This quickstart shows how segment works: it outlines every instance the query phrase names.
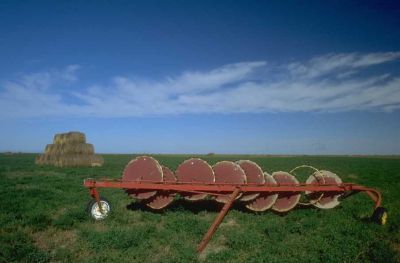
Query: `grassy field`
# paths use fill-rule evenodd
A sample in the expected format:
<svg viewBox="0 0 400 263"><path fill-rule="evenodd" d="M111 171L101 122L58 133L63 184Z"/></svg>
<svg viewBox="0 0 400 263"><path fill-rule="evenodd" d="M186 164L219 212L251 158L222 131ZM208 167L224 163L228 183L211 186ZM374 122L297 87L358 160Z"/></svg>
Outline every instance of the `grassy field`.
<svg viewBox="0 0 400 263"><path fill-rule="evenodd" d="M352 196L335 209L325 210L298 207L284 216L267 211L259 214L245 211L240 204L235 205L217 231L206 250L200 256L196 252L196 246L216 216L221 206L210 200L192 204L179 199L163 212L154 212L133 201L120 190L106 189L100 192L109 199L113 206L113 213L103 222L93 222L84 211L89 198L88 192L82 185L84 178L120 178L123 167L134 155L105 155L105 165L100 168L59 168L34 166L34 154L0 155L0 262L197 262L400 262L400 158L306 157L214 156L203 156L211 165L220 160L250 159L256 162L267 172L282 170L287 171L300 164L308 164L337 173L343 180L375 187L383 192L383 204L389 211L388 225L380 226L369 222L368 218L372 212L372 201L363 194ZM188 156L164 156L154 156L163 164L173 169Z"/></svg>

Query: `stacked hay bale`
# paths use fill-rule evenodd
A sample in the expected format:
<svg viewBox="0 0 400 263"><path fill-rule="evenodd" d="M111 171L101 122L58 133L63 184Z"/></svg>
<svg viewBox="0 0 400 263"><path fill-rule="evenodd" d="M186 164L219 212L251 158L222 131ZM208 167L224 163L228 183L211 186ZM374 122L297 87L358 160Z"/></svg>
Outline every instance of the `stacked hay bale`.
<svg viewBox="0 0 400 263"><path fill-rule="evenodd" d="M52 165L61 167L76 166L101 166L104 162L102 157L94 153L94 148L92 144L86 143L86 138L84 133L78 132L67 132L69 133L56 134L54 137L53 144L48 144L45 149L45 154L39 155L36 159L36 164L43 165Z"/></svg>

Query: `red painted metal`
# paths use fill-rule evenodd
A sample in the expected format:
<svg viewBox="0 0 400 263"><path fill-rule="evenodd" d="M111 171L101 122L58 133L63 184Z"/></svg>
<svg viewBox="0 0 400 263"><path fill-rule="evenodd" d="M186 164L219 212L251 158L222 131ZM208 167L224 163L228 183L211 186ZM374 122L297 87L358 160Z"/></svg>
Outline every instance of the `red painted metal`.
<svg viewBox="0 0 400 263"><path fill-rule="evenodd" d="M293 184L249 184L251 183L242 184L212 183L214 184L196 183L185 183L181 182L171 183L158 182L149 180L145 181L123 181L119 179L107 179L97 180L89 178L84 181L84 186L88 188L111 188L153 190L167 190L181 192L217 193L224 192L228 194L232 193L237 187L243 192L293 192L316 191L320 192L325 191L331 191L344 192L349 191L366 192L368 191L374 193L374 198L378 196L378 191L370 188L351 183L333 184L307 184L303 183Z"/></svg>
<svg viewBox="0 0 400 263"><path fill-rule="evenodd" d="M332 191L330 192L307 192L305 193L311 204L319 208L324 209L332 209L340 204L339 198L342 193ZM316 171L314 174L310 175L306 182L307 183L318 183L339 184L343 181L335 174L329 171L322 170L320 171Z"/></svg>
<svg viewBox="0 0 400 263"><path fill-rule="evenodd" d="M276 201L278 197L277 193L266 192L262 192L257 194L259 196L255 198L257 199L252 200L248 203L246 205L247 208L253 211L259 211L257 212L265 211L273 206L273 205ZM277 184L274 178L270 175L266 173L265 176L265 181L269 183L270 184L276 185Z"/></svg>
<svg viewBox="0 0 400 263"><path fill-rule="evenodd" d="M229 197L227 201L223 207L213 223L210 227L206 234L204 236L201 242L199 243L198 248L198 252L202 252L208 243L214 233L219 225L222 221L232 205L234 201L240 193L240 189L236 188Z"/></svg>
<svg viewBox="0 0 400 263"><path fill-rule="evenodd" d="M90 195L93 196L91 197L95 199L98 205L99 209L102 214L103 211L102 206L100 200L100 195L96 188L90 188Z"/></svg>
<svg viewBox="0 0 400 263"><path fill-rule="evenodd" d="M275 211L282 212L286 212L294 208L298 203L300 199L301 195L299 192L283 191L278 194L278 197L272 208ZM273 172L272 176L278 184L283 184L294 185L298 184L298 182L296 178L292 175L286 172Z"/></svg>
<svg viewBox="0 0 400 263"><path fill-rule="evenodd" d="M247 183L251 183L264 184L265 180L263 171L259 165L251 161L247 160L240 160L236 162L242 168L245 173ZM244 201L249 201L254 200L258 195L259 197L259 193L254 193L248 194L244 193L239 200Z"/></svg>
<svg viewBox="0 0 400 263"><path fill-rule="evenodd" d="M208 242L230 208L233 202L240 193L249 193L272 194L276 193L280 194L285 193L291 195L296 195L306 191L313 192L333 192L342 194L342 199L359 192L364 192L375 202L375 208L380 207L382 198L381 193L374 189L351 183L342 183L338 184L326 183L313 183L309 184L301 183L280 183L274 184L267 181L263 184L246 183L242 184L222 183L181 182L163 182L147 180L137 181L130 181L115 179L116 180L105 179L101 180L89 179L84 180L84 186L89 189L90 195L96 199L101 210L98 188L115 188L132 190L155 191L166 191L187 194L199 194L219 196L222 195L227 197L227 201L224 206L199 245L198 250L200 252L204 249Z"/></svg>
<svg viewBox="0 0 400 263"><path fill-rule="evenodd" d="M149 180L162 182L163 176L162 168L158 161L151 157L147 156L140 156L130 161L126 166L123 172L122 179L124 181L138 181ZM157 194L152 188L152 191L148 191L136 189L126 189L126 192L131 196L138 199L148 199L153 196Z"/></svg>
<svg viewBox="0 0 400 263"><path fill-rule="evenodd" d="M185 161L179 165L177 169L175 174L178 182L187 183L214 183L215 181L214 173L210 165L205 161L201 159L197 158L192 158ZM182 194L186 199L194 201L198 200L203 199L208 195L203 193L189 192Z"/></svg>
<svg viewBox="0 0 400 263"><path fill-rule="evenodd" d="M156 210L165 208L167 206L171 203L172 203L176 194L176 193L170 191L160 190L158 190L155 196L149 198L149 199L145 200L145 204L149 207ZM163 176L163 182L167 182L172 183L176 182L176 178L174 174L168 167L162 166Z"/></svg>
<svg viewBox="0 0 400 263"><path fill-rule="evenodd" d="M215 176L215 183L243 184L246 183L246 176L242 168L237 164L233 162L227 161L223 161L216 163L213 167L213 168ZM223 196L220 195L215 198L217 202L226 203L227 203L229 199L228 195ZM242 195L240 194L235 198L238 198Z"/></svg>

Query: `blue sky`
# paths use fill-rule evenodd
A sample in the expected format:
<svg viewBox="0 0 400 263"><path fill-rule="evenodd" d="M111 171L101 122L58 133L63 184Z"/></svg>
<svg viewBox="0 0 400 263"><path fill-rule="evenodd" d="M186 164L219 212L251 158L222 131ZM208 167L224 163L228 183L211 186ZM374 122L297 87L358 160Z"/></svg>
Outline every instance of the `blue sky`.
<svg viewBox="0 0 400 263"><path fill-rule="evenodd" d="M99 153L209 153L302 154L400 154L400 9L400 5L389 1L337 1L330 3L319 1L268 2L264 1L64 1L0 1L0 151L41 152L55 133L76 130L85 132L89 142L94 144Z"/></svg>

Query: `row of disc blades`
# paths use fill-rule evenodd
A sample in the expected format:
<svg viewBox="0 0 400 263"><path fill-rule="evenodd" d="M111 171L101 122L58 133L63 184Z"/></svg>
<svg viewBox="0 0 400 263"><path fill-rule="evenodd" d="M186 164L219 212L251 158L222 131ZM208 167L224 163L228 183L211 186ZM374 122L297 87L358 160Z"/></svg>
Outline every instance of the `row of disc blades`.
<svg viewBox="0 0 400 263"><path fill-rule="evenodd" d="M298 180L292 175L286 172L275 172L271 175L265 172L254 162L247 160L241 160L236 162L226 161L219 162L212 166L202 159L197 158L193 158L186 160L179 165L175 173L168 168L159 164L154 158L146 156L140 156L130 161L125 167L122 178L123 181L160 182L173 183L178 182L199 184L213 184L217 183L232 184L248 184L261 185L265 184L274 185L278 184L283 185L295 185L299 184ZM273 210L279 212L287 212L296 206L300 202L301 193L295 192L282 192L276 193L263 192L259 193L244 193L238 196L236 200L246 202L246 207L253 211L264 211L271 208ZM149 207L153 209L162 209L171 203L174 199L176 192L161 190L143 190L127 189L126 192L132 197L141 200ZM323 193L319 192L306 192L309 203L319 208L328 209L337 206L339 203L338 198L340 193L330 192ZM314 174L310 175L306 182L308 184L322 183L339 184L343 181L334 173L327 171L316 171ZM185 199L194 201L206 198L209 194L201 193L183 193L182 195ZM229 194L225 195L214 195L216 201L223 203L227 202L229 198Z"/></svg>

